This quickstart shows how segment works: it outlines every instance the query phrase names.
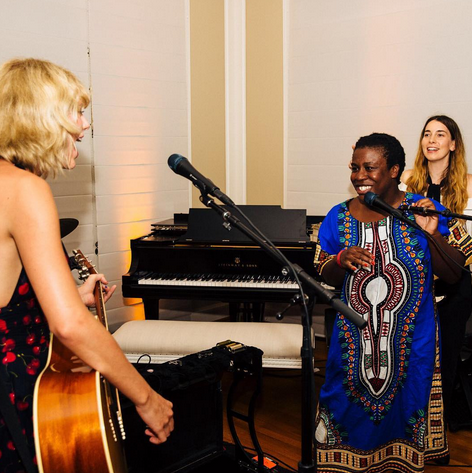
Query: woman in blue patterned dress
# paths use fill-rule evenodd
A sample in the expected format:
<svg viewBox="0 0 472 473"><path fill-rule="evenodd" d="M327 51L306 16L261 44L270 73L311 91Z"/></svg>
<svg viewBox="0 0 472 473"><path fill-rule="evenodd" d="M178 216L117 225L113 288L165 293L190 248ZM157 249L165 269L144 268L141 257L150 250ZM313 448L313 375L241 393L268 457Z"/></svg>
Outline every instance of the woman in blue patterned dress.
<svg viewBox="0 0 472 473"><path fill-rule="evenodd" d="M367 192L373 192L394 209L403 204L433 209L444 209L441 205L421 196L399 191L398 184L405 165L405 155L401 144L392 136L375 133L356 142L351 163L351 181L358 196L334 207L325 218L319 232L320 250L316 260L318 272L328 284L342 287L342 299L369 323L362 331L339 313L335 323L326 371L326 381L321 390L316 431L318 472L381 472L391 470L410 472L423 472L425 459L447 456L447 445L441 421L442 411L436 317L433 296L433 273L452 284L459 279L469 246L464 248L471 241L460 225L451 229L452 241L448 241L449 231L446 219L436 214L420 215L406 212L407 217L431 235L429 239L420 231L379 209L367 205L364 199Z"/></svg>
<svg viewBox="0 0 472 473"><path fill-rule="evenodd" d="M146 432L151 442L157 444L165 441L173 429L172 404L156 393L131 365L111 335L88 311L90 291L78 292L61 245L58 214L50 188L43 177L75 167L78 154L75 141L80 141L90 126L82 112L91 100L87 90L71 72L50 62L34 59L14 59L0 66L0 345L2 352L0 379L17 414L32 458L35 452L32 437L32 396L35 381L45 364L49 331L84 362L98 371L135 403L137 411L147 426ZM0 414L0 473L24 472L23 466L4 420ZM95 277L104 281L103 274ZM94 285L93 279L87 286Z"/></svg>

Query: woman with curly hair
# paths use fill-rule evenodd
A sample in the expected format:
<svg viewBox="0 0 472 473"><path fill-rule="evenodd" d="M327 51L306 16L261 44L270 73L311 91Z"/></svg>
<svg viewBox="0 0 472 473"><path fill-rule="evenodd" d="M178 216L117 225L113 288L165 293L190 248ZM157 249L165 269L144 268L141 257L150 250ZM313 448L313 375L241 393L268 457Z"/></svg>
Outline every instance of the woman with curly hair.
<svg viewBox="0 0 472 473"><path fill-rule="evenodd" d="M406 211L403 219L371 204L369 193L377 194L379 199L394 209L419 206L434 210L444 210L443 205L421 195L400 191L398 186L405 164L405 151L397 139L384 133L375 133L358 139L350 162L351 182L357 196L333 207L322 222L318 235L319 241L315 258L315 268L326 283L340 288L342 300L368 323L362 331L339 312L336 317L327 360L325 382L320 391L316 430L318 473L338 473L342 471L361 473L378 473L396 471L407 473L423 473L425 461L447 457L448 451L445 431L435 428L442 416L439 357L436 310L432 288L435 274L451 284L459 280L462 266L471 253L472 248L461 246L463 228L459 226L451 235L448 217L433 214L423 215Z"/></svg>
<svg viewBox="0 0 472 473"><path fill-rule="evenodd" d="M455 213L472 213L472 175L467 173L467 168L465 148L461 132L456 122L450 117L443 115L436 115L427 119L420 136L418 149L413 169L404 171L401 179L409 191L433 198ZM451 425L451 400L453 392L455 376L466 325L472 310L472 290L470 274L463 272L460 281L452 286L441 280L436 280L434 293L437 297L440 322L442 354L441 366L445 415L445 421ZM471 222L467 220L467 227L470 234L472 227Z"/></svg>

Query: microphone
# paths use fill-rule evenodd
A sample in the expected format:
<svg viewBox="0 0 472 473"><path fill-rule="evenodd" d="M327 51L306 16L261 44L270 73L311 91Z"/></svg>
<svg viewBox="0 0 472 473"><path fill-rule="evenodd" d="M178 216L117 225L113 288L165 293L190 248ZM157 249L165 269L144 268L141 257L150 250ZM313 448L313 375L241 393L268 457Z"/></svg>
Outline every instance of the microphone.
<svg viewBox="0 0 472 473"><path fill-rule="evenodd" d="M412 222L404 216L402 212L398 209L394 208L381 199L378 195L374 193L369 191L364 195L364 200L369 206L378 208L385 211L389 214L403 221L407 219L410 224Z"/></svg>
<svg viewBox="0 0 472 473"><path fill-rule="evenodd" d="M369 206L376 207L385 211L389 214L401 221L405 222L410 226L424 233L425 233L421 227L415 220L411 220L406 216L398 209L394 208L381 199L378 195L372 192L367 192L364 197L364 200Z"/></svg>
<svg viewBox="0 0 472 473"><path fill-rule="evenodd" d="M227 196L209 179L198 172L186 158L178 154L172 154L168 159L168 165L174 172L190 180L196 188L197 187L204 195L209 194L217 198L223 203L232 206L236 204Z"/></svg>

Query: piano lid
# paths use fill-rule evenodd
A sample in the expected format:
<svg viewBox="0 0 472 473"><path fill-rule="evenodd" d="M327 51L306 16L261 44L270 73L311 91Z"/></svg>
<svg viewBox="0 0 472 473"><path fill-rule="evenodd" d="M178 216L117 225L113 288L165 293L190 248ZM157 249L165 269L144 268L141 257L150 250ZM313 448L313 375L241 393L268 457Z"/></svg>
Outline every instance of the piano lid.
<svg viewBox="0 0 472 473"><path fill-rule="evenodd" d="M240 205L239 207L262 233L274 243L298 243L303 244L311 241L307 233L307 218L305 209L283 209L279 206L263 205ZM226 244L236 243L241 244L254 243L245 235L233 226L229 232L223 225L224 221L220 215L211 209L192 208L189 211L187 232L179 238L178 242L210 243L214 244L220 242ZM245 219L234 209L224 206L235 217L245 224Z"/></svg>

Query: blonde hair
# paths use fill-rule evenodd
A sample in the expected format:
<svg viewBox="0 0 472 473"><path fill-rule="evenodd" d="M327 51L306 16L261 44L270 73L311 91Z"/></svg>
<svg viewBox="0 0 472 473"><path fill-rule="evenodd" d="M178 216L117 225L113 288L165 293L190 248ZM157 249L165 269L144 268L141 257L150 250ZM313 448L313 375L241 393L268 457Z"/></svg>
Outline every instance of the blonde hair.
<svg viewBox="0 0 472 473"><path fill-rule="evenodd" d="M82 129L74 120L74 115L81 112L81 108L89 106L90 98L86 89L76 76L69 71L48 61L31 58L13 59L0 66L0 156L19 167L26 169L40 176L47 177L50 173L54 176L68 165L72 134L80 134Z"/></svg>
<svg viewBox="0 0 472 473"><path fill-rule="evenodd" d="M422 141L427 125L432 121L438 121L447 127L455 143L455 150L450 152L449 159L449 164L443 177L444 183L441 189L441 203L450 210L455 213L463 213L467 205L468 196L467 191L467 165L465 155L465 147L460 130L456 122L452 119L444 115L437 115L429 118L426 122L421 133L418 149L413 168L412 173L406 183L408 191L423 195L426 195L428 186L427 179L429 174L428 169L428 162L422 151Z"/></svg>

